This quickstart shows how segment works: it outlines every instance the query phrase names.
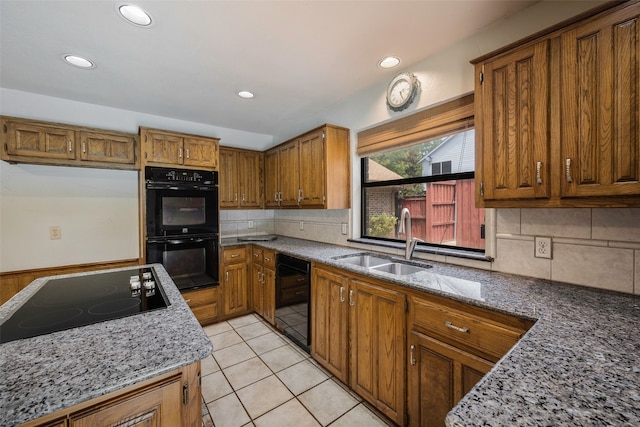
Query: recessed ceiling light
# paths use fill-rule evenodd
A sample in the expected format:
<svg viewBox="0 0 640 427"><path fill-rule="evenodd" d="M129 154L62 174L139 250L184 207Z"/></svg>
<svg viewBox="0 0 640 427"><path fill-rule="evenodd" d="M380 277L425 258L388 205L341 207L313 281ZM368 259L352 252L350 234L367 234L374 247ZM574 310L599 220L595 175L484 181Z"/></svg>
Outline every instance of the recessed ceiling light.
<svg viewBox="0 0 640 427"><path fill-rule="evenodd" d="M138 6L133 5L129 4L122 4L117 7L117 9L120 14L126 21L138 26L147 27L151 26L153 21L150 15L144 10Z"/></svg>
<svg viewBox="0 0 640 427"><path fill-rule="evenodd" d="M254 97L254 95L252 92L246 91L240 91L239 93L238 91L238 96L239 96L246 99L250 99Z"/></svg>
<svg viewBox="0 0 640 427"><path fill-rule="evenodd" d="M80 68L85 69L91 69L95 68L95 64L91 61L85 58L81 57L77 55L69 54L64 54L63 58L67 64Z"/></svg>
<svg viewBox="0 0 640 427"><path fill-rule="evenodd" d="M378 62L378 66L381 68L386 69L395 67L400 64L400 60L399 58L390 56L385 58Z"/></svg>

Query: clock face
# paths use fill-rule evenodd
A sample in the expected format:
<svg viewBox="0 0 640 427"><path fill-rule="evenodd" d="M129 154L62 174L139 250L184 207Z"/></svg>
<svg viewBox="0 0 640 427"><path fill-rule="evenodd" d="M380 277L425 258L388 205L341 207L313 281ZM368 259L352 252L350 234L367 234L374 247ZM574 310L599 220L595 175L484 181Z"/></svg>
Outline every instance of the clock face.
<svg viewBox="0 0 640 427"><path fill-rule="evenodd" d="M414 99L417 92L418 82L414 75L410 73L402 73L394 78L389 85L387 91L387 102L390 108L395 111L400 111L408 107Z"/></svg>

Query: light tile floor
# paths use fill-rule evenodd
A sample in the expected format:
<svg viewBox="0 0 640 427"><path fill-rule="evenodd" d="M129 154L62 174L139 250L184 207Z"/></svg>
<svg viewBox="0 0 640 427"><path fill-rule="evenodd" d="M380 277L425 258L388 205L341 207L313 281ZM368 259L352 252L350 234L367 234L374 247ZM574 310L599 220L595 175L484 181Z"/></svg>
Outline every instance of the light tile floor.
<svg viewBox="0 0 640 427"><path fill-rule="evenodd" d="M353 427L363 426L370 427L390 425L359 397L350 391L287 338L273 329L258 316L252 314L205 327L205 331L212 341L214 348L213 354L202 361L203 427L230 427L253 426L262 427L348 426Z"/></svg>

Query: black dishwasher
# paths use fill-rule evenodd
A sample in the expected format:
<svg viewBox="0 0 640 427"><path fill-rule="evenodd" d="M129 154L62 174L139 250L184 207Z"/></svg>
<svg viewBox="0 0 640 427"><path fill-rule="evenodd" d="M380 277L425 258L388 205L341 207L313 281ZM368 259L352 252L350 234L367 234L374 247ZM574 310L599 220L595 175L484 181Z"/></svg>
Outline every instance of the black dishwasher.
<svg viewBox="0 0 640 427"><path fill-rule="evenodd" d="M276 288L276 326L280 330L309 354L311 341L310 316L310 263L306 261L283 254L277 254Z"/></svg>

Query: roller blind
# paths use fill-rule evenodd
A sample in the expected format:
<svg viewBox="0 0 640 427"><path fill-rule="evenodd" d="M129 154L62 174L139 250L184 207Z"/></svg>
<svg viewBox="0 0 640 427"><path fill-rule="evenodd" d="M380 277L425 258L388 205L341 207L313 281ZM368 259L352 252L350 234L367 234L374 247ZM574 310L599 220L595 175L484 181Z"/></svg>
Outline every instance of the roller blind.
<svg viewBox="0 0 640 427"><path fill-rule="evenodd" d="M399 119L362 131L358 133L357 154L361 156L367 156L389 150L395 149L444 136L473 126L474 116L474 95L471 93Z"/></svg>

